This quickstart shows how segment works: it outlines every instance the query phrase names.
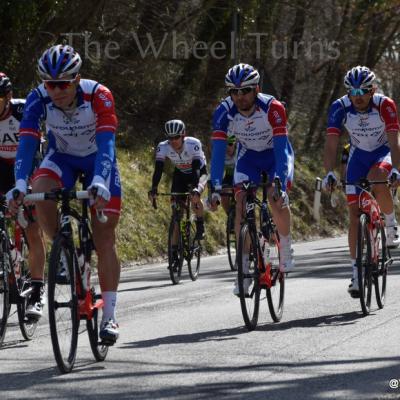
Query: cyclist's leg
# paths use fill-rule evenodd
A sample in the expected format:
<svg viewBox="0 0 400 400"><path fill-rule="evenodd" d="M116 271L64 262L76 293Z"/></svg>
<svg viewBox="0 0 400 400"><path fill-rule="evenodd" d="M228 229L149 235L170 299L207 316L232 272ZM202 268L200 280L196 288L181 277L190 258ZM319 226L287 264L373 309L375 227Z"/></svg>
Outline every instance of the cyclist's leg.
<svg viewBox="0 0 400 400"><path fill-rule="evenodd" d="M349 212L349 223L348 240L350 256L350 263L352 270L352 276L348 291L354 298L358 292L358 275L356 261L356 253L359 217L359 209L358 202L360 193L360 189L352 185L346 185L346 193ZM354 149L352 148L350 152L346 173L346 182L357 182L362 178L367 176L372 162L368 158L368 153L358 149Z"/></svg>
<svg viewBox="0 0 400 400"><path fill-rule="evenodd" d="M183 193L188 191L190 183L191 176L183 173L175 167L172 178L171 191L173 193ZM178 239L178 226L175 226L173 234L171 243L172 243L173 252L177 251ZM185 199L179 196L175 196L177 197L171 198L171 202L184 202Z"/></svg>
<svg viewBox="0 0 400 400"><path fill-rule="evenodd" d="M120 264L116 249L116 235L115 231L119 221L121 206L121 189L119 173L116 161L113 164L110 176L109 187L111 198L109 202L103 210L108 219L106 223L102 223L95 217L95 210L91 209L92 215L92 220L93 238L98 258L98 271L100 286L104 303L100 332L100 339L114 342L119 338L118 326L115 313L117 297L117 292L120 276ZM92 180L93 168L94 163L90 163L86 165L85 177L86 179L85 185L90 184Z"/></svg>
<svg viewBox="0 0 400 400"><path fill-rule="evenodd" d="M392 193L389 187L385 185L375 185L373 188L374 194L382 211L385 216L385 221L387 233L387 241L389 247L397 247L400 243L398 232L397 221L395 215ZM382 181L386 179L392 167L391 157L389 147L383 146L377 153L376 160L374 164L371 168L368 174L368 179L373 180L380 180Z"/></svg>
<svg viewBox="0 0 400 400"><path fill-rule="evenodd" d="M207 184L207 170L205 165L200 171L200 176L197 188L199 190L200 196L191 196L191 207L193 212L196 216L196 234L195 239L200 240L204 238L205 229L204 228L204 209L203 204L201 199L201 195L205 188Z"/></svg>

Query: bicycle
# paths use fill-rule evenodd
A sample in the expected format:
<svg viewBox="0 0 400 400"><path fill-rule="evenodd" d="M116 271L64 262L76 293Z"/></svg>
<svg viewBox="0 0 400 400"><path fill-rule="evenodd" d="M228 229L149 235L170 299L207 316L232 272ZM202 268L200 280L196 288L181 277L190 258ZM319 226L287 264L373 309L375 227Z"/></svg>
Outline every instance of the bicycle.
<svg viewBox="0 0 400 400"><path fill-rule="evenodd" d="M22 225L27 221L19 215L13 227L8 223L7 212L7 202L5 197L1 195L0 200L0 306L0 346L4 339L7 327L7 324L12 304L16 304L18 320L21 333L25 340L31 340L36 332L38 320L26 317L25 312L29 296L32 290L30 279L30 274L26 260L28 248Z"/></svg>
<svg viewBox="0 0 400 400"><path fill-rule="evenodd" d="M223 187L223 191L220 193L221 197L225 196L229 197L229 207L227 216L226 227L226 242L228 258L229 263L231 271L237 271L236 250L236 241L235 226L236 204L232 187Z"/></svg>
<svg viewBox="0 0 400 400"><path fill-rule="evenodd" d="M183 264L186 259L189 275L192 281L196 281L199 275L202 246L200 240L195 239L196 229L193 223L193 216L190 210L190 192L159 193L159 195L172 197L172 214L168 232L168 266L171 282L176 285L180 282ZM155 199L153 199L153 207L157 210L157 204Z"/></svg>
<svg viewBox="0 0 400 400"><path fill-rule="evenodd" d="M80 320L85 320L92 352L97 361L104 361L107 355L109 346L113 344L103 341L99 342L99 311L104 305L101 295L96 293L95 287L91 283L91 273L92 253L95 249L92 235L89 224L88 201L91 192L85 191L70 191L63 188L45 193L37 193L26 195L25 199L34 202L38 201L51 200L61 202L61 206L59 210L59 230L53 241L49 258L48 273L48 302L49 322L53 351L58 368L63 374L72 371L76 358ZM81 200L81 213L71 207L70 201L74 199ZM106 222L107 217L99 212L97 216L100 222Z"/></svg>
<svg viewBox="0 0 400 400"><path fill-rule="evenodd" d="M355 183L345 182L346 185L353 185L359 187L361 191L358 201L360 214L358 226L358 230L356 254L356 260L361 308L364 315L368 315L370 312L372 292L372 285L374 285L376 301L379 309L384 307L386 295L386 288L388 268L393 262L388 248L386 244L385 223L378 203L372 193L371 186L378 184L389 184L388 180L382 181L371 181L363 177L360 181Z"/></svg>
<svg viewBox="0 0 400 400"><path fill-rule="evenodd" d="M264 182L263 189L261 201L256 196L257 185L249 183L242 183L243 188L246 192L245 211L244 221L242 221L238 244L238 283L241 308L243 317L246 326L249 331L256 329L258 321L261 290L265 288L270 314L274 322L279 322L283 314L285 283L285 275L280 266L280 243L279 234L274 223L268 205L267 186ZM279 178L275 178L274 199L281 196L281 187ZM260 208L259 227L257 229L256 207ZM248 257L248 269L243 260Z"/></svg>

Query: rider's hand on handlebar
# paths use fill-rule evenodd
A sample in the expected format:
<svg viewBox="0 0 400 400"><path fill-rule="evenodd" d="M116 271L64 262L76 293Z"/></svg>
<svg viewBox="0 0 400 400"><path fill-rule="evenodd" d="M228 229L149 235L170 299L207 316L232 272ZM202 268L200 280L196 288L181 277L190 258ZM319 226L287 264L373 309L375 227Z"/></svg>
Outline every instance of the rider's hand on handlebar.
<svg viewBox="0 0 400 400"><path fill-rule="evenodd" d="M289 198L288 194L284 191L281 191L281 196L276 200L274 200L278 207L283 208L285 208L289 206Z"/></svg>
<svg viewBox="0 0 400 400"><path fill-rule="evenodd" d="M96 210L103 210L106 206L110 200L111 196L111 194L107 187L103 184L99 182L95 182L97 183L93 183L88 187L88 191L92 192L93 198L93 205Z"/></svg>
<svg viewBox="0 0 400 400"><path fill-rule="evenodd" d="M23 201L25 194L17 189L18 188L12 188L11 190L7 192L6 197L6 198L8 202L8 208L10 213L14 216L18 214L19 207L20 207L23 202Z"/></svg>
<svg viewBox="0 0 400 400"><path fill-rule="evenodd" d="M329 171L322 181L322 188L325 190L332 190L333 188L337 186L338 180L336 176L333 171Z"/></svg>

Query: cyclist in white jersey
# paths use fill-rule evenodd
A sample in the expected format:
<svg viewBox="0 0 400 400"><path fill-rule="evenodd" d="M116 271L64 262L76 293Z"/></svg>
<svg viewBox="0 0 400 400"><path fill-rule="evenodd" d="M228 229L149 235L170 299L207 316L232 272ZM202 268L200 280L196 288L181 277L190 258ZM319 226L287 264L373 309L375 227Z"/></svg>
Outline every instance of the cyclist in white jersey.
<svg viewBox="0 0 400 400"><path fill-rule="evenodd" d="M396 106L392 99L376 92L375 74L368 68L363 66L357 66L348 71L345 76L344 83L348 93L333 103L330 108L324 155L324 164L327 174L323 181L323 187L328 188L329 177L335 186L337 179L333 171L335 166L337 149L339 142L339 138L345 128L349 135L351 144L346 171L346 182L357 182L361 177L366 177L370 180L384 180L390 178L395 178L394 187L398 186L400 177L398 169L400 165L399 123ZM356 261L357 228L359 219L358 200L360 189L352 185L346 185L346 191L350 217L349 234L349 243L351 262L353 274L348 291L353 298L359 297L359 291ZM385 185L375 185L373 189L377 200L385 216L388 247L397 247L400 243L393 205L393 201L389 188Z"/></svg>
<svg viewBox="0 0 400 400"><path fill-rule="evenodd" d="M197 138L185 136L185 126L182 120L173 119L166 122L165 127L165 133L168 139L158 144L156 154L155 170L152 179L152 187L149 193L149 197L152 201L157 195L157 188L162 176L165 161L167 157L173 163L175 167L172 181L171 192L182 193L191 190L191 203L192 209L196 217L196 234L195 238L201 240L204 236L204 220L203 216L204 210L203 204L201 200L201 195L204 190L207 180L206 160L202 148L202 144Z"/></svg>

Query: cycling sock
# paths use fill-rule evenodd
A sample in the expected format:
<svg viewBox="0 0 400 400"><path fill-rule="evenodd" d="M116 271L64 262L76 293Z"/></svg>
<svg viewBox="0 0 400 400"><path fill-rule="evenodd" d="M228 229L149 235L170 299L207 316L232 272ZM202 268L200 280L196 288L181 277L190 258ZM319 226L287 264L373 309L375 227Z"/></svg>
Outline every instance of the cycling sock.
<svg viewBox="0 0 400 400"><path fill-rule="evenodd" d="M353 274L353 279L358 279L358 271L356 263L356 259L351 259L352 270Z"/></svg>
<svg viewBox="0 0 400 400"><path fill-rule="evenodd" d="M394 210L393 212L389 214L385 214L385 218L386 226L390 227L398 225L396 220Z"/></svg>
<svg viewBox="0 0 400 400"><path fill-rule="evenodd" d="M115 315L115 311L117 292L113 291L105 291L103 292L102 293L102 297L104 302L103 311L102 321L107 321L111 318L115 323L116 321Z"/></svg>
<svg viewBox="0 0 400 400"><path fill-rule="evenodd" d="M32 302L39 302L40 300L41 295L41 291L44 285L44 284L43 280L35 279L34 281L32 278L31 282L32 290L30 298Z"/></svg>

